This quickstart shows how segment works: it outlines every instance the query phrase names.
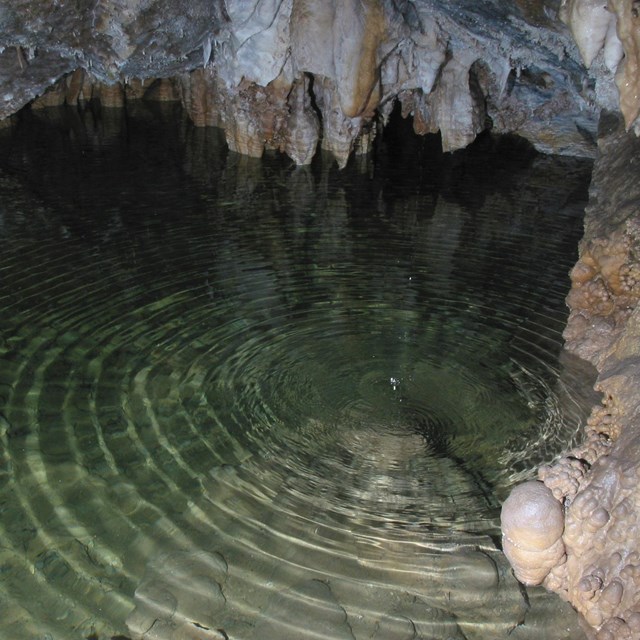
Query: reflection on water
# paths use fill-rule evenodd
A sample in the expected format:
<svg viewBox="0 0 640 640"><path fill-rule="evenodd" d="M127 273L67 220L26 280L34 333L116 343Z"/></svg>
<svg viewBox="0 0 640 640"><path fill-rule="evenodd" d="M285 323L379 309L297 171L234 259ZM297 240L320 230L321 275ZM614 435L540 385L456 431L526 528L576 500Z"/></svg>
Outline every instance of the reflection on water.
<svg viewBox="0 0 640 640"><path fill-rule="evenodd" d="M433 140L410 138L397 122L397 137L384 137L374 158L358 160L341 173L324 158L304 170L277 156L258 161L227 154L217 130L194 130L172 109L152 113L135 104L127 116L123 111L26 113L18 127L0 136L0 328L0 638L310 638L581 638L576 618L556 598L532 589L527 602L496 545L499 505L512 484L575 439L590 378L560 350L568 272L579 239L589 164L535 156L520 142L485 137L467 151L442 156Z"/></svg>

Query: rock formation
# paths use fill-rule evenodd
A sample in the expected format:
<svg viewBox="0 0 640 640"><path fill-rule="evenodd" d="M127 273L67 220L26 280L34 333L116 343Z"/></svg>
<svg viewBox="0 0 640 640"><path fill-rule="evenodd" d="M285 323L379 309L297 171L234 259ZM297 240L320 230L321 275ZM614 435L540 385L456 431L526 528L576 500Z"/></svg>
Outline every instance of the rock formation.
<svg viewBox="0 0 640 640"><path fill-rule="evenodd" d="M640 283L637 252L640 245L640 226L638 214L640 195L635 166L640 156L640 143L624 131L624 124L609 116L609 130L602 130L585 223L585 235L580 246L580 257L571 274L572 288L568 297L571 313L565 333L567 348L595 365L600 373L595 388L603 394L602 404L594 408L588 422L584 442L552 465L540 468L538 475L564 510L564 532L562 536L567 559L557 563L544 578L540 572L537 580L572 603L597 630L597 640L640 638L640 604L638 597L640 582L640 437L638 429L640 412ZM508 517L510 497L503 509Z"/></svg>
<svg viewBox="0 0 640 640"><path fill-rule="evenodd" d="M342 167L353 152L365 153L398 100L405 115L412 114L417 133L440 132L444 151L465 147L484 129L522 134L542 151L592 156L597 116L601 107L618 108L611 70L595 62L587 75L569 33L558 18L554 1L517 2L507 11L499 1L439 3L434 0L282 0L224 0L182 3L175 0L152 0L137 4L122 0L84 0L79 10L65 3L24 0L0 5L0 76L4 89L0 118L5 118L38 97L34 105L71 104L96 98L109 107L146 95L161 99L181 99L196 125L220 125L231 150L258 157L266 149L279 149L300 165L310 162L318 146L332 153ZM563 12L577 35L584 20L605 24L606 63L613 68L623 46L632 47L633 36L616 38L611 33L612 13L583 9L575 2ZM599 60L593 43L588 52L590 62ZM629 114L634 110L633 96L628 92ZM633 71L627 57L625 63L626 77ZM169 78L158 88L157 78Z"/></svg>
<svg viewBox="0 0 640 640"><path fill-rule="evenodd" d="M610 1L606 6L587 0L564 1L561 16L570 27L587 67L600 55L606 67L615 72L623 124L612 114L603 114L599 136L599 152L595 166L579 259L571 273L572 287L567 300L571 311L565 337L568 349L596 366L600 374L595 388L603 394L602 404L594 408L588 421L584 442L552 465L540 468L538 475L564 510L564 531L562 539L566 556L543 577L541 572L533 578L572 603L597 630L597 639L640 638L640 605L638 601L640 582L640 547L638 540L640 497L640 444L638 437L640 362L640 268L637 257L640 244L639 190L636 167L640 151L638 140L623 130L638 129L638 8L635 2ZM507 556L510 543L508 526L503 528ZM517 556L513 560L517 575L523 561ZM510 497L503 509L508 523Z"/></svg>
<svg viewBox="0 0 640 640"><path fill-rule="evenodd" d="M333 154L342 167L353 153L366 153L397 102L418 133L440 132L445 152L465 146L486 128L523 135L541 151L590 156L596 154L595 139L600 137L592 194L579 260L572 272L571 315L566 333L568 349L597 365L603 403L592 412L583 444L538 474L543 485L529 485L505 507L505 546L524 582L541 582L570 601L598 631L598 638L640 638L640 547L638 541L640 458L639 423L640 287L637 164L640 150L632 132L640 131L640 5L632 0L518 0L513 3L485 0L440 3L435 0L243 0L81 0L73 4L59 0L1 0L0 5L0 124L10 124L11 116L27 104L35 108L97 100L108 108L142 97L182 101L196 126L221 126L231 151L259 157L265 149L280 150L299 164L310 163L318 146ZM542 494L549 514L563 513L562 553L534 575L518 569L519 539L531 533L526 496ZM604 116L599 134L596 126L602 110L622 112L623 124ZM559 542L555 528L550 548ZM519 504L512 521L511 504Z"/></svg>
<svg viewBox="0 0 640 640"><path fill-rule="evenodd" d="M525 584L537 585L543 581L552 569L563 562L565 558L565 549L562 537L564 529L564 517L561 505L549 488L539 481L529 481L517 486L503 505L501 517L501 525L503 533L503 549L514 570L516 577Z"/></svg>

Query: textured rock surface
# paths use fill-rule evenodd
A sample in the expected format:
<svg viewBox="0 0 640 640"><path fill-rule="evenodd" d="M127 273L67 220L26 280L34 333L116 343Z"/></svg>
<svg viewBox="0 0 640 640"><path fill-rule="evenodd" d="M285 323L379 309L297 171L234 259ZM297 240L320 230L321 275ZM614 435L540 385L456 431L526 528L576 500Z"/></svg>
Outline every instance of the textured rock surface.
<svg viewBox="0 0 640 640"><path fill-rule="evenodd" d="M0 118L8 116L48 90L40 106L96 98L111 107L145 94L164 99L182 99L196 125L222 125L231 150L258 157L265 149L280 149L300 164L308 163L319 145L333 153L342 167L352 152L365 152L398 99L405 114L413 114L417 132L441 132L445 151L464 147L489 125L497 132L514 132L529 138L539 150L580 155L593 155L596 119L601 107L618 108L613 75L624 45L626 56L619 77L631 87L634 34L615 36L613 13L577 0L561 10L591 67L587 73L568 30L559 19L557 1L518 2L508 6L496 0L441 2L433 0L226 0L183 2L179 0L84 0L80 2L0 1L0 79L3 89ZM637 101L632 88L624 94L623 108L629 122ZM633 19L630 7L612 1L619 13ZM173 78L160 89L151 82L157 78ZM597 49L604 29L604 55ZM600 33L590 48L592 39L579 36Z"/></svg>
<svg viewBox="0 0 640 640"><path fill-rule="evenodd" d="M638 249L640 245L640 223L638 216L640 197L640 185L637 180L640 146L633 136L627 136L621 131L616 119L612 117L607 120L613 132L604 131L600 143L600 156L594 168L593 179L585 221L585 234L579 248L579 259L571 273L572 287L568 300L571 311L565 337L569 348L583 358L593 362L600 370L622 336L630 317L640 298L640 266L638 262ZM612 437L618 436L616 428L612 425Z"/></svg>
<svg viewBox="0 0 640 640"><path fill-rule="evenodd" d="M626 0L610 0L610 7L617 16L617 28L619 37L621 41L625 56L618 69L616 76L616 82L620 95L620 107L625 119L627 129L633 125L637 130L637 121L640 110L640 81L638 72L640 60L640 19L638 2Z"/></svg>
<svg viewBox="0 0 640 640"><path fill-rule="evenodd" d="M572 288L568 297L571 313L565 333L568 349L593 363L600 373L595 388L603 394L602 404L594 408L588 422L584 442L554 464L539 469L539 477L558 501L564 504L564 532L562 536L566 556L543 579L543 584L569 601L597 631L598 640L640 638L640 396L640 274L638 264L640 245L640 187L637 181L637 166L640 156L640 144L634 136L624 132L624 123L613 117L604 122L585 222L585 235L580 246L580 257L571 274Z"/></svg>

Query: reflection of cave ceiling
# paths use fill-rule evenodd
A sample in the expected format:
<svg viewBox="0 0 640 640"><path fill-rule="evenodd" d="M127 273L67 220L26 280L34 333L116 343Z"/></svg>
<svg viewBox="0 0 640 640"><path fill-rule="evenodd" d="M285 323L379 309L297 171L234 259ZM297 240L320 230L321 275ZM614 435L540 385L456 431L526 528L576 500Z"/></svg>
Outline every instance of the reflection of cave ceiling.
<svg viewBox="0 0 640 640"><path fill-rule="evenodd" d="M170 97L181 97L197 124L222 124L231 149L259 156L265 147L281 149L302 164L309 161L319 141L343 164L352 150L366 150L371 140L373 115L387 116L396 97L400 100L404 114L412 114L417 132L441 131L444 150L465 147L483 128L520 133L544 151L593 156L597 115L602 107L618 108L618 95L612 78L623 51L615 31L616 15L625 15L625 1L611 0L611 12L591 0L538 1L522 0L513 4L493 0L442 2L431 0L190 0L1 0L0 5L0 73L4 92L0 118L15 112L66 76L67 89L74 70L85 70L63 102L94 96L87 87L132 83L154 78L174 78ZM628 123L634 118L634 98L626 100ZM579 45L578 50L561 19L568 23ZM587 73L580 56L592 66Z"/></svg>

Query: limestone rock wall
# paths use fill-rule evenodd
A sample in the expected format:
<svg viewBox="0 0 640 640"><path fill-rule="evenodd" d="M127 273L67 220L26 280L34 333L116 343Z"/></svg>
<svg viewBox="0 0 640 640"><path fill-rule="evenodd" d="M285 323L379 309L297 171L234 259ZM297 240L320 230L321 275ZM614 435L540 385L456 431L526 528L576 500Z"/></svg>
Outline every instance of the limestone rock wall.
<svg viewBox="0 0 640 640"><path fill-rule="evenodd" d="M640 143L615 116L604 120L585 222L585 233L579 248L579 260L571 272L572 286L568 299L571 311L565 335L567 349L594 364L599 372L595 390L602 392L602 402L594 408L588 420L584 442L553 464L539 469L538 476L564 510L564 528L562 539L565 553L529 584L543 584L570 602L597 631L598 640L640 639L640 305L640 186L637 180ZM516 572L528 577L527 566L518 567L521 559L514 556ZM504 509L503 527L509 523L509 509ZM535 524L526 517L520 526L529 527ZM516 531L516 546L524 542ZM530 510L537 506L533 503L523 508Z"/></svg>
<svg viewBox="0 0 640 640"><path fill-rule="evenodd" d="M86 0L72 4L63 0L0 0L0 82L3 88L0 118L10 115L55 84L66 83L67 89L53 89L63 101L78 68L99 88L72 94L83 98L109 95L108 86L120 86L111 92L114 103L138 96L140 86L156 78L171 78L172 96L182 98L196 125L216 124L224 127L231 150L257 156L270 147L286 152L299 164L308 163L318 146L332 152L342 167L352 152L365 152L398 100L405 115L412 114L417 132L440 132L445 151L467 146L482 129L522 134L541 151L592 156L597 117L601 107L618 108L617 93L613 84L613 54L608 54L609 66L597 63L603 55L588 53L596 61L587 72L567 28L560 22L557 0L531 0L505 4L496 0L441 2L432 0ZM568 22L581 12L562 10ZM617 51L627 41L621 34Z"/></svg>
<svg viewBox="0 0 640 640"><path fill-rule="evenodd" d="M602 136L585 227L585 236L580 247L580 258L572 273L572 289L569 299L571 314L565 334L568 348L593 362L599 370L597 389L603 393L602 405L595 408L589 422L589 439L599 437L607 445L580 485L579 492L567 511L565 538L572 544L566 568L562 572L569 597L576 606L586 612L590 623L601 627L600 638L640 638L640 523L640 310L638 303L640 297L640 187L637 181L637 165L640 160L640 145L635 137L623 134L619 129Z"/></svg>
<svg viewBox="0 0 640 640"><path fill-rule="evenodd" d="M633 137L618 131L605 133L599 142L600 155L594 168L590 199L585 218L585 233L579 249L579 259L571 272L572 288L568 297L571 313L565 333L567 347L583 358L592 362L601 370L624 331L630 318L640 299L640 221L638 217L640 205L640 184L637 179L640 156L640 143ZM611 118L612 126L616 128L616 120Z"/></svg>
<svg viewBox="0 0 640 640"><path fill-rule="evenodd" d="M224 22L224 0L80 0L73 2L62 0L1 0L0 7L0 82L1 88L0 117L14 113L61 78L80 67L107 86L134 78L169 77L202 63L202 44L216 26Z"/></svg>
<svg viewBox="0 0 640 640"><path fill-rule="evenodd" d="M567 301L571 312L565 334L567 350L594 364L599 373L595 389L603 394L601 403L594 407L586 425L584 442L553 464L539 468L538 478L564 511L563 552L528 583L543 584L569 601L595 630L597 640L640 639L640 305L640 184L637 179L640 160L640 142L630 131L639 132L640 96L638 66L640 23L638 2L630 0L610 0L606 3L589 0L563 0L560 16L571 29L586 67L608 68L615 76L621 114L603 113L598 134L598 150L578 260L571 273L572 286ZM531 527L540 523L527 515L538 506L534 500L518 507L523 516L511 541L509 525L515 511L505 503L502 522L505 541L519 551ZM528 579L531 574L524 558L511 554L516 573Z"/></svg>

